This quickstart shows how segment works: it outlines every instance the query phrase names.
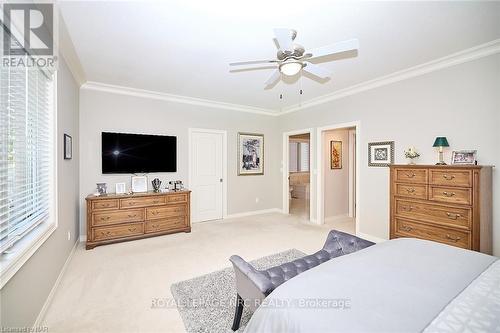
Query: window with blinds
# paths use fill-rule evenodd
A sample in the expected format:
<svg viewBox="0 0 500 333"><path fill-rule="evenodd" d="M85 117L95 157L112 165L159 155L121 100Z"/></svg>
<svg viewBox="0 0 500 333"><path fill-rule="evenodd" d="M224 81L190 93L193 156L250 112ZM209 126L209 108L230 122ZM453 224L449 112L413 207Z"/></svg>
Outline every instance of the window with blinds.
<svg viewBox="0 0 500 333"><path fill-rule="evenodd" d="M310 144L307 142L290 141L289 146L289 172L308 172L310 167Z"/></svg>
<svg viewBox="0 0 500 333"><path fill-rule="evenodd" d="M28 69L21 67L2 68L0 70L0 135L1 139L0 154L0 253L2 253L27 234L36 226L48 220L51 211L53 159L53 148L54 84L53 75L37 69Z"/></svg>

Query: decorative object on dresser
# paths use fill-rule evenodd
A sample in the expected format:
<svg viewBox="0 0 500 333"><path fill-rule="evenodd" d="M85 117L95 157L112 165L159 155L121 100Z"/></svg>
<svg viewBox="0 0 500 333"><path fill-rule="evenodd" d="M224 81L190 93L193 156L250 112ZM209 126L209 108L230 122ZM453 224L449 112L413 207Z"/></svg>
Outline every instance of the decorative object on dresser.
<svg viewBox="0 0 500 333"><path fill-rule="evenodd" d="M435 164L438 165L446 165L445 161L444 163L443 152L443 147L449 147L449 144L446 137L436 137L433 147L438 147L439 149L439 159L438 163Z"/></svg>
<svg viewBox="0 0 500 333"><path fill-rule="evenodd" d="M368 143L368 166L383 167L389 166L390 164L394 163L394 141L387 141L385 142L378 142Z"/></svg>
<svg viewBox="0 0 500 333"><path fill-rule="evenodd" d="M156 193L150 192L142 194L95 196L91 195L86 198L87 204L87 237L86 248L92 250L95 246L155 236L180 232L190 232L190 191L180 191L173 193Z"/></svg>
<svg viewBox="0 0 500 333"><path fill-rule="evenodd" d="M124 183L116 183L115 186L115 193L118 194L125 194L126 192L126 184Z"/></svg>
<svg viewBox="0 0 500 333"><path fill-rule="evenodd" d="M476 164L476 150L463 150L459 151L453 151L452 153L452 157L451 164L473 165Z"/></svg>
<svg viewBox="0 0 500 333"><path fill-rule="evenodd" d="M461 165L445 166L419 165L390 165L390 238L411 237L435 241L488 254L492 254L492 166L465 166Z"/></svg>
<svg viewBox="0 0 500 333"><path fill-rule="evenodd" d="M408 148L408 149L404 151L406 159L408 160L408 164L412 165L416 164L414 160L418 158L420 155L416 150L414 146L412 146Z"/></svg>
<svg viewBox="0 0 500 333"><path fill-rule="evenodd" d="M160 187L162 182L157 178L155 178L152 182L153 191L156 193L160 192Z"/></svg>
<svg viewBox="0 0 500 333"><path fill-rule="evenodd" d="M331 169L341 169L342 167L342 141L330 141L330 163Z"/></svg>
<svg viewBox="0 0 500 333"><path fill-rule="evenodd" d="M97 190L96 195L105 195L107 192L107 184L105 183L98 183L96 184Z"/></svg>
<svg viewBox="0 0 500 333"><path fill-rule="evenodd" d="M132 186L131 186L133 194L134 193L142 193L147 192L147 177L145 176L132 176L131 182Z"/></svg>

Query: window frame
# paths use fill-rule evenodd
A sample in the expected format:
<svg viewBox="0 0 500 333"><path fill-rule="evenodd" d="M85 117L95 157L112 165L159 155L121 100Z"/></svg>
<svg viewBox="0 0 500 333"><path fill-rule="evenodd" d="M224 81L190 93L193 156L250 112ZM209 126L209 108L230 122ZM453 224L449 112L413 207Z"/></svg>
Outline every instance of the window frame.
<svg viewBox="0 0 500 333"><path fill-rule="evenodd" d="M52 149L51 164L51 179L49 181L50 186L49 211L49 218L45 221L37 225L29 231L9 249L0 256L0 288L1 290L17 272L45 242L54 232L58 226L58 181L57 177L58 171L58 159L60 148L58 140L58 99L58 71L54 71L53 76L53 85L52 89L53 107L51 117L52 126L51 141Z"/></svg>

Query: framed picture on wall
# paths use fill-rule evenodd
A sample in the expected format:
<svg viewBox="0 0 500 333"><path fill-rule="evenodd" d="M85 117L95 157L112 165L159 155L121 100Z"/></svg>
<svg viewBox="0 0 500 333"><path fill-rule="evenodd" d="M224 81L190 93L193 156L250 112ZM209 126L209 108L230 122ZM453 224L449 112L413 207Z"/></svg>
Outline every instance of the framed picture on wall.
<svg viewBox="0 0 500 333"><path fill-rule="evenodd" d="M70 135L64 134L64 159L68 160L72 159L72 138Z"/></svg>
<svg viewBox="0 0 500 333"><path fill-rule="evenodd" d="M238 133L238 175L242 176L245 175L264 175L264 135L251 133Z"/></svg>
<svg viewBox="0 0 500 333"><path fill-rule="evenodd" d="M385 167L389 165L394 163L394 141L388 141L384 142L378 142L368 143L368 166Z"/></svg>
<svg viewBox="0 0 500 333"><path fill-rule="evenodd" d="M342 141L332 141L334 140L330 141L330 163L331 169L341 169L342 167Z"/></svg>

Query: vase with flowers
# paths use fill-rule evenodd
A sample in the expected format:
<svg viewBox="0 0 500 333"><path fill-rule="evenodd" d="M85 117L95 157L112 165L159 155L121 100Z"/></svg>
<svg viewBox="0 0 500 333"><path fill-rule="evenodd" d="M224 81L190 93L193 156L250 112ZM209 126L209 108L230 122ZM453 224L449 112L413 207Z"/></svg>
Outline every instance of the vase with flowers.
<svg viewBox="0 0 500 333"><path fill-rule="evenodd" d="M416 151L415 147L411 146L411 147L404 151L406 159L408 160L408 164L412 164L411 165L415 164L415 159L416 159L421 155Z"/></svg>

